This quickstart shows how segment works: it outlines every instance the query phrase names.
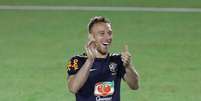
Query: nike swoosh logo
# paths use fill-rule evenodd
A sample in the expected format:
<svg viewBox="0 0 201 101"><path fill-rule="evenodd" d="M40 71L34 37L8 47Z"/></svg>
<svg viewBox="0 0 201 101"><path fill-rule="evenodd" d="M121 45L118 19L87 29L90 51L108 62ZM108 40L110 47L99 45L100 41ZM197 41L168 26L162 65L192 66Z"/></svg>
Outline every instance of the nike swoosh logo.
<svg viewBox="0 0 201 101"><path fill-rule="evenodd" d="M90 69L90 72L93 71L97 70L95 69Z"/></svg>

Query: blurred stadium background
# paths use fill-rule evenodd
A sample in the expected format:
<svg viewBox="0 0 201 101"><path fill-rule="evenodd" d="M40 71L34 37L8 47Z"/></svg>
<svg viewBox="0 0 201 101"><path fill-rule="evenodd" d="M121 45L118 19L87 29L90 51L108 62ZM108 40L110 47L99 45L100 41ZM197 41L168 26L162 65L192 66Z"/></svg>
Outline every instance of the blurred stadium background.
<svg viewBox="0 0 201 101"><path fill-rule="evenodd" d="M141 85L138 91L131 91L124 82L122 83L121 94L121 100L124 101L201 101L201 79L201 24L201 12L154 12L132 11L124 11L120 12L116 11L67 11L29 10L5 10L0 9L0 101L75 101L74 95L69 92L66 88L66 69L64 65L67 59L76 54L83 52L83 46L86 41L87 35L87 31L86 26L90 18L93 16L99 15L108 17L112 21L114 36L113 44L110 51L116 52L120 52L124 44L128 43L130 51L133 56L133 62L141 76L140 85ZM74 5L79 6L108 6L145 7L158 7L191 8L201 8L201 0L84 0L0 0L0 5L45 5L70 6Z"/></svg>

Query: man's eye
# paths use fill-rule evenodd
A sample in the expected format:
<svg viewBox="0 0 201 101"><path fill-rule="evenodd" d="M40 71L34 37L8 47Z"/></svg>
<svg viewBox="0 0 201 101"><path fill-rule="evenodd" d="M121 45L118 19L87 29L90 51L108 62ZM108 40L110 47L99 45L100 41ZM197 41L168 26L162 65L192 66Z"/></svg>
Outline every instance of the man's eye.
<svg viewBox="0 0 201 101"><path fill-rule="evenodd" d="M98 34L103 35L104 35L104 32L102 32Z"/></svg>
<svg viewBox="0 0 201 101"><path fill-rule="evenodd" d="M112 35L112 32L108 32L109 35Z"/></svg>

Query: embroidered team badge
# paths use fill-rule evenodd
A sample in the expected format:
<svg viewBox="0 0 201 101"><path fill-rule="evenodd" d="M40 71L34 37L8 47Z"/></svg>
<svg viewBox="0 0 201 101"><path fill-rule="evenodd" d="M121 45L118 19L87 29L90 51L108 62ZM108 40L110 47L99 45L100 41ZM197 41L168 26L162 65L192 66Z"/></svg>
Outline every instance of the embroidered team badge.
<svg viewBox="0 0 201 101"><path fill-rule="evenodd" d="M72 70L77 70L78 68L78 59L74 59L71 63L71 61L68 61L67 66L68 71L69 70L74 69Z"/></svg>
<svg viewBox="0 0 201 101"><path fill-rule="evenodd" d="M94 91L94 95L97 96L105 96L112 95L114 92L114 81L110 82L100 82L96 83Z"/></svg>
<svg viewBox="0 0 201 101"><path fill-rule="evenodd" d="M109 68L112 73L112 75L116 75L117 73L117 64L113 62L112 61L109 65Z"/></svg>

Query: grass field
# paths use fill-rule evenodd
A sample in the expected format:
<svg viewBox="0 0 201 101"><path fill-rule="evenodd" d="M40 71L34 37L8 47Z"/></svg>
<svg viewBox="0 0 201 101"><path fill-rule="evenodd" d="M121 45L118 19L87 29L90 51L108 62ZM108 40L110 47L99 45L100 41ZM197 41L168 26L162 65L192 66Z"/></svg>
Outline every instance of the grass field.
<svg viewBox="0 0 201 101"><path fill-rule="evenodd" d="M114 36L113 43L110 51L117 52L121 52L124 43L127 43L137 69L141 76L140 85L140 89L136 91L129 90L126 84L122 83L121 101L201 101L201 79L201 67L201 52L200 54L201 48L201 22L200 24L201 13L164 13L142 12L99 12L59 11L0 11L0 101L75 101L74 96L66 90L66 69L64 66L66 60L75 54L80 54L83 50L83 45L86 41L87 35L86 25L88 22L90 17L97 15L102 15L108 17L112 20Z"/></svg>
<svg viewBox="0 0 201 101"><path fill-rule="evenodd" d="M201 6L201 1L199 0L89 0L85 1L81 0L0 0L0 5L88 5L95 6L99 5L106 6L138 6L145 7L143 6L156 7L185 7L200 8Z"/></svg>

